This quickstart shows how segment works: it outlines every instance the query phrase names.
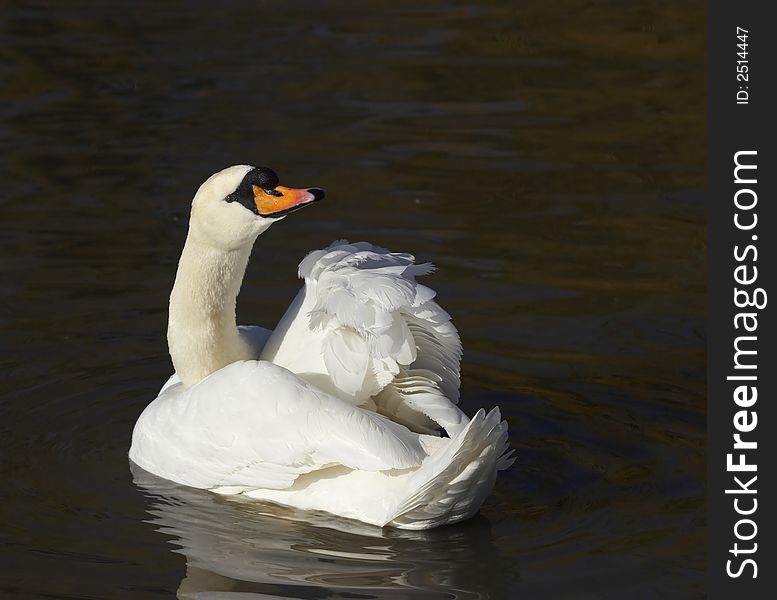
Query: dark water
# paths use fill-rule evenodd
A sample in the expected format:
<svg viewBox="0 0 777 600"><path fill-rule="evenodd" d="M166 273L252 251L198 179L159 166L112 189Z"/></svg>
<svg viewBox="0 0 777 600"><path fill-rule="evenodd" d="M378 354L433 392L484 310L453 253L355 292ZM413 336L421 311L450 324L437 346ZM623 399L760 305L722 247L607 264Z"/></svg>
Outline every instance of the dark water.
<svg viewBox="0 0 777 600"><path fill-rule="evenodd" d="M86 3L5 2L0 10L1 305L0 498L0 597L135 598L171 597L204 598L585 598L700 597L704 591L705 216L702 202L705 156L704 3L392 1L363 7L348 2ZM185 231L189 199L204 178L229 164L271 164L290 184L323 186L329 200L279 223L258 241L239 303L241 322L273 326L297 289L296 264L306 252L341 237L364 239L432 261L440 268L428 281L459 327L465 347L462 403L467 412L500 404L520 459L501 479L479 517L461 526L414 534L368 528L261 505L230 501L130 472L126 455L134 422L171 370L164 339L166 302Z"/></svg>

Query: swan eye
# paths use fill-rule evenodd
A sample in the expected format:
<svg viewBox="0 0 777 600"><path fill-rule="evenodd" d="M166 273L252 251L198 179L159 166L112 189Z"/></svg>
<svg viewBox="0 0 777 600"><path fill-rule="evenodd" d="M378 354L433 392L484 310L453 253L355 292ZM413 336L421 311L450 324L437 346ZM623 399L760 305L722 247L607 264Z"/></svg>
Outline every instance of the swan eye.
<svg viewBox="0 0 777 600"><path fill-rule="evenodd" d="M267 194L272 196L279 197L283 196L283 193L277 190L273 189L264 189L263 191Z"/></svg>

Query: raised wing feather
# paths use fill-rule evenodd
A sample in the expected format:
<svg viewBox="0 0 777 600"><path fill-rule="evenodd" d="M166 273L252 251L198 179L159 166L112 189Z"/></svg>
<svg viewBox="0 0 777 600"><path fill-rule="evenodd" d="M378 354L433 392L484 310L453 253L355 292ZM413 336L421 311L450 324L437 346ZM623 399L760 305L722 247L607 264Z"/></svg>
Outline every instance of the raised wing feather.
<svg viewBox="0 0 777 600"><path fill-rule="evenodd" d="M323 336L320 348L325 368L335 391L359 403L373 396L378 410L417 431L432 432L438 424L456 429L464 417L454 405L459 396L461 345L458 333L449 316L434 300L435 291L415 281L416 276L428 274L435 268L429 263L415 264L413 255L392 252L365 242L351 244L342 239L321 250L311 252L299 265L299 274L305 281L305 310L292 318L307 320L310 330ZM406 385L408 379L423 382L415 387Z"/></svg>
<svg viewBox="0 0 777 600"><path fill-rule="evenodd" d="M288 488L299 475L334 465L367 471L416 468L426 455L416 434L378 414L362 410L320 391L281 367L262 361L242 361L228 365L187 390L180 383L169 386L142 414L135 429L130 458L141 467L158 475L195 487L212 489L226 486L240 490Z"/></svg>

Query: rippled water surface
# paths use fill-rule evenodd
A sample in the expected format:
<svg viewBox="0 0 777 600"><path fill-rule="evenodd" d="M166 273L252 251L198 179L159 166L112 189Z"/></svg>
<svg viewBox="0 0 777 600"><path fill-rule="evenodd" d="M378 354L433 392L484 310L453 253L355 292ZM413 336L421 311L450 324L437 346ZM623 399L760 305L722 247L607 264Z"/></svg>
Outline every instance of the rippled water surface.
<svg viewBox="0 0 777 600"><path fill-rule="evenodd" d="M0 162L2 166L0 314L0 596L58 598L431 598L588 598L697 597L703 595L704 544L705 214L699 194L704 184L704 4L700 3L395 1L364 4L341 2L6 2L0 10ZM464 410L501 405L519 458L475 520L424 534L386 531L269 506L229 500L131 472L126 455L134 421L171 371L164 338L166 307L193 192L209 174L231 163L271 164L290 184L325 186L328 201L286 219L259 239L238 304L241 322L273 326L297 290L296 264L306 252L342 237L367 240L435 262L439 270L427 280L460 329L465 349L462 386Z"/></svg>

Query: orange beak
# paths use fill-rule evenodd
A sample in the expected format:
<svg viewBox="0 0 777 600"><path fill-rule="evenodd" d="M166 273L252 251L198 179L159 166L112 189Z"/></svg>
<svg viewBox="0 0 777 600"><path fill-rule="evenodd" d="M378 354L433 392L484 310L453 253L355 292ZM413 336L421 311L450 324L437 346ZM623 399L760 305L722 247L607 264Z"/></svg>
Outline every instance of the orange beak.
<svg viewBox="0 0 777 600"><path fill-rule="evenodd" d="M271 190L265 190L258 186L252 185L257 212L260 216L278 218L324 198L325 194L323 190L318 188L298 189L281 186L277 186Z"/></svg>

